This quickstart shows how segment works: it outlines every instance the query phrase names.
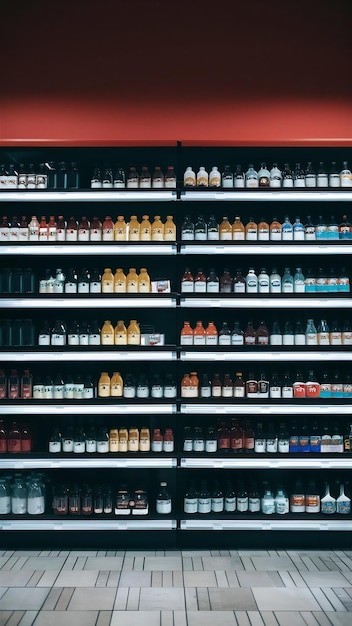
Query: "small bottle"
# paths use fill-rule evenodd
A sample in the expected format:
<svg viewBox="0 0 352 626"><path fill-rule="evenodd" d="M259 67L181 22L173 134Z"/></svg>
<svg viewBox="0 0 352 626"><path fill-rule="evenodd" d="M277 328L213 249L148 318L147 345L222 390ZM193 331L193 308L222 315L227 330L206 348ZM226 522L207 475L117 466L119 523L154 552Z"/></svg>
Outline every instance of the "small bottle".
<svg viewBox="0 0 352 626"><path fill-rule="evenodd" d="M256 241L258 238L258 226L256 222L254 221L253 217L249 217L249 220L245 227L245 239L251 241Z"/></svg>
<svg viewBox="0 0 352 626"><path fill-rule="evenodd" d="M297 216L294 223L293 224L293 237L294 241L303 241L305 238L305 229L303 224L301 221L299 216Z"/></svg>
<svg viewBox="0 0 352 626"><path fill-rule="evenodd" d="M236 377L234 381L234 397L237 398L244 398L245 396L245 384L243 378L242 372L236 372Z"/></svg>
<svg viewBox="0 0 352 626"><path fill-rule="evenodd" d="M202 268L199 268L194 278L194 292L197 293L205 293L207 289L207 282L205 273L204 273Z"/></svg>
<svg viewBox="0 0 352 626"><path fill-rule="evenodd" d="M225 268L223 274L220 278L219 284L220 292L221 293L230 293L232 292L233 280L228 268Z"/></svg>
<svg viewBox="0 0 352 626"><path fill-rule="evenodd" d="M256 331L253 325L253 321L249 320L245 329L244 334L244 345L247 346L254 346L256 342Z"/></svg>
<svg viewBox="0 0 352 626"><path fill-rule="evenodd" d="M268 188L270 185L270 173L266 166L266 163L261 163L261 165L258 171L258 186L262 188Z"/></svg>
<svg viewBox="0 0 352 626"><path fill-rule="evenodd" d="M282 224L282 241L292 241L293 239L293 226L288 216L286 215Z"/></svg>
<svg viewBox="0 0 352 626"><path fill-rule="evenodd" d="M183 327L181 331L180 340L180 345L182 346L193 345L194 341L194 332L190 325L190 321L185 321Z"/></svg>
<svg viewBox="0 0 352 626"><path fill-rule="evenodd" d="M284 168L282 180L282 187L285 188L293 188L294 185L293 180L293 176L289 163L284 163Z"/></svg>
<svg viewBox="0 0 352 626"><path fill-rule="evenodd" d="M270 515L274 513L275 513L275 499L271 490L269 486L265 484L264 493L264 494L261 500L261 510L263 514Z"/></svg>
<svg viewBox="0 0 352 626"><path fill-rule="evenodd" d="M318 327L317 331L317 335L318 345L330 345L330 330L326 320L321 320Z"/></svg>
<svg viewBox="0 0 352 626"><path fill-rule="evenodd" d="M102 240L105 241L114 241L114 224L110 215L106 215L102 224Z"/></svg>
<svg viewBox="0 0 352 626"><path fill-rule="evenodd" d="M214 215L211 215L207 224L207 236L209 241L218 240L219 240L219 225Z"/></svg>
<svg viewBox="0 0 352 626"><path fill-rule="evenodd" d="M162 171L160 166L156 165L154 168L152 176L151 183L152 188L158 188L156 189L164 188L164 175ZM143 167L142 170L141 183L142 183L143 171ZM140 184L141 188L143 184Z"/></svg>
<svg viewBox="0 0 352 626"><path fill-rule="evenodd" d="M321 161L319 164L318 173L317 171L316 186L319 188L326 188L328 187L329 179L327 171L324 166L324 163Z"/></svg>
<svg viewBox="0 0 352 626"><path fill-rule="evenodd" d="M218 188L221 186L221 176L217 166L213 166L209 174L209 187Z"/></svg>
<svg viewBox="0 0 352 626"><path fill-rule="evenodd" d="M184 176L184 187L195 187L196 185L196 175L191 166L188 166L185 171Z"/></svg>
<svg viewBox="0 0 352 626"><path fill-rule="evenodd" d="M347 515L351 513L351 498L347 496L344 483L340 483L340 490L338 498L336 500L336 511L338 514Z"/></svg>
<svg viewBox="0 0 352 626"><path fill-rule="evenodd" d="M166 515L171 513L172 509L172 503L167 483L163 481L164 482L160 482L160 487L156 499L156 513Z"/></svg>
<svg viewBox="0 0 352 626"><path fill-rule="evenodd" d="M348 163L347 161L343 161L343 165L342 169L339 174L340 178L340 184L341 188L351 188L352 186L352 173L350 169L349 168Z"/></svg>
<svg viewBox="0 0 352 626"><path fill-rule="evenodd" d="M297 320L295 327L294 336L294 345L306 345L306 336L305 331L300 320Z"/></svg>
<svg viewBox="0 0 352 626"><path fill-rule="evenodd" d="M242 167L239 163L236 167L234 175L234 187L237 188L244 188L245 186L245 176L242 170Z"/></svg>
<svg viewBox="0 0 352 626"><path fill-rule="evenodd" d="M262 346L270 345L269 344L269 332L265 322L262 320L259 325L256 331L256 344Z"/></svg>
<svg viewBox="0 0 352 626"><path fill-rule="evenodd" d="M318 345L318 339L317 330L315 326L314 321L311 317L307 321L306 329L305 333L306 337L306 345Z"/></svg>
<svg viewBox="0 0 352 626"><path fill-rule="evenodd" d="M275 241L281 241L282 237L282 225L278 220L276 216L274 216L270 225L269 234L269 236L270 240Z"/></svg>
<svg viewBox="0 0 352 626"><path fill-rule="evenodd" d="M249 268L248 275L247 273L246 280L246 292L249 293L257 293L258 291L258 278L255 272L254 268Z"/></svg>
<svg viewBox="0 0 352 626"><path fill-rule="evenodd" d="M176 175L174 166L167 166L167 169L164 180L164 184L165 188L176 188Z"/></svg>
<svg viewBox="0 0 352 626"><path fill-rule="evenodd" d="M206 280L206 291L209 293L219 293L220 285L218 276L217 276L214 268L210 268L209 274ZM181 282L181 291L183 291L182 287L183 285Z"/></svg>
<svg viewBox="0 0 352 626"><path fill-rule="evenodd" d="M350 240L352 237L352 224L349 222L348 217L345 213L342 217L342 221L340 225L339 226L339 239L344 240Z"/></svg>
<svg viewBox="0 0 352 626"><path fill-rule="evenodd" d="M234 178L233 174L229 165L225 165L222 173L221 180L221 186L224 188L233 188L234 184Z"/></svg>
<svg viewBox="0 0 352 626"><path fill-rule="evenodd" d="M259 222L258 225L258 241L268 241L270 238L270 228L268 223L264 217L262 217Z"/></svg>
<svg viewBox="0 0 352 626"><path fill-rule="evenodd" d="M282 174L279 168L277 163L273 163L273 166L270 171L270 187L273 188L280 188L282 185Z"/></svg>
<svg viewBox="0 0 352 626"><path fill-rule="evenodd" d="M232 240L232 228L227 216L222 217L222 221L219 226L219 237L220 241L228 240Z"/></svg>
<svg viewBox="0 0 352 626"><path fill-rule="evenodd" d="M113 278L113 292L116 293L126 293L127 291L127 278L125 274L124 273L122 268L117 268L115 274Z"/></svg>
<svg viewBox="0 0 352 626"><path fill-rule="evenodd" d="M138 293L139 282L138 279L138 275L136 271L136 268L132 267L131 269L130 267L126 278L126 292L129 293Z"/></svg>
<svg viewBox="0 0 352 626"><path fill-rule="evenodd" d="M129 225L128 237L129 241L140 241L140 223L139 223L136 215L131 215Z"/></svg>
<svg viewBox="0 0 352 626"><path fill-rule="evenodd" d="M294 188L305 188L305 173L303 169L301 168L301 164L296 162L295 166L294 175Z"/></svg>
<svg viewBox="0 0 352 626"><path fill-rule="evenodd" d="M219 373L214 373L211 385L211 396L214 397L221 397L222 393L222 385L220 380Z"/></svg>
<svg viewBox="0 0 352 626"><path fill-rule="evenodd" d="M110 320L105 320L103 325L101 329L101 345L114 345L114 329L112 325Z"/></svg>
<svg viewBox="0 0 352 626"><path fill-rule="evenodd" d="M313 168L312 163L313 162L308 162L305 174L305 186L308 188L315 188L317 185L316 174Z"/></svg>
<svg viewBox="0 0 352 626"><path fill-rule="evenodd" d="M208 187L209 181L209 176L207 171L206 171L204 166L200 166L200 167L197 173L197 187Z"/></svg>
<svg viewBox="0 0 352 626"><path fill-rule="evenodd" d="M290 513L305 513L305 495L302 483L302 481L299 477L295 482L293 489L290 496Z"/></svg>
<svg viewBox="0 0 352 626"><path fill-rule="evenodd" d="M211 495L211 512L215 513L219 513L223 512L224 508L224 496L222 491L220 487L219 481L214 481L214 488Z"/></svg>
<svg viewBox="0 0 352 626"><path fill-rule="evenodd" d="M269 278L266 268L261 268L260 272L258 276L258 292L261 293L269 293L270 289Z"/></svg>
<svg viewBox="0 0 352 626"><path fill-rule="evenodd" d="M185 240L187 241L194 240L194 225L189 215L186 215L181 227L181 240Z"/></svg>
<svg viewBox="0 0 352 626"><path fill-rule="evenodd" d="M176 241L176 226L173 220L173 216L169 215L166 217L166 221L164 225L164 238L163 236L164 241Z"/></svg>
<svg viewBox="0 0 352 626"><path fill-rule="evenodd" d="M126 186L126 178L124 169L120 166L117 166L114 173L113 180L113 187L118 189L127 187Z"/></svg>
<svg viewBox="0 0 352 626"><path fill-rule="evenodd" d="M313 241L316 239L315 228L314 223L313 225L312 219L310 215L307 216L307 221L304 227L304 240L307 241Z"/></svg>
<svg viewBox="0 0 352 626"><path fill-rule="evenodd" d="M325 493L323 497L321 499L321 513L329 515L336 513L337 505L336 500L330 493L330 487L328 483L326 481L325 486Z"/></svg>
<svg viewBox="0 0 352 626"><path fill-rule="evenodd" d="M244 345L244 332L241 330L240 325L238 321L234 321L234 328L231 335L231 345L234 346L240 346Z"/></svg>
<svg viewBox="0 0 352 626"><path fill-rule="evenodd" d="M304 293L305 291L305 278L300 267L297 267L293 279L294 293Z"/></svg>
<svg viewBox="0 0 352 626"><path fill-rule="evenodd" d="M222 391L221 394L223 398L233 397L233 383L231 378L229 374L227 373L225 374L224 375L224 379L222 387Z"/></svg>
<svg viewBox="0 0 352 626"><path fill-rule="evenodd" d="M231 344L231 331L229 327L227 322L223 322L221 330L219 331L218 340L218 344L221 346L230 346Z"/></svg>
<svg viewBox="0 0 352 626"><path fill-rule="evenodd" d="M204 327L202 321L196 321L196 326L193 332L193 345L197 345L197 346L206 344L206 332ZM181 340L182 338L182 330L181 332Z"/></svg>
<svg viewBox="0 0 352 626"><path fill-rule="evenodd" d="M245 187L248 188L258 188L259 184L258 175L257 171L254 168L253 164L249 164L248 169L245 174Z"/></svg>
<svg viewBox="0 0 352 626"><path fill-rule="evenodd" d="M152 241L163 241L164 239L164 225L161 220L160 216L156 215L152 224L151 237Z"/></svg>
<svg viewBox="0 0 352 626"><path fill-rule="evenodd" d="M205 345L209 345L211 346L218 345L218 332L214 322L210 321L207 326L205 330Z"/></svg>
<svg viewBox="0 0 352 626"><path fill-rule="evenodd" d="M282 284L281 277L277 270L277 268L273 268L270 275L269 280L269 292L272 293L281 293L282 289Z"/></svg>
<svg viewBox="0 0 352 626"><path fill-rule="evenodd" d="M232 239L237 241L240 240L245 240L245 228L239 216L236 216L234 222L232 226Z"/></svg>
<svg viewBox="0 0 352 626"><path fill-rule="evenodd" d="M294 291L294 279L289 268L285 267L282 279L282 293L293 293Z"/></svg>
<svg viewBox="0 0 352 626"><path fill-rule="evenodd" d="M130 320L130 324L127 328L127 345L140 345L140 329L139 325L136 320Z"/></svg>

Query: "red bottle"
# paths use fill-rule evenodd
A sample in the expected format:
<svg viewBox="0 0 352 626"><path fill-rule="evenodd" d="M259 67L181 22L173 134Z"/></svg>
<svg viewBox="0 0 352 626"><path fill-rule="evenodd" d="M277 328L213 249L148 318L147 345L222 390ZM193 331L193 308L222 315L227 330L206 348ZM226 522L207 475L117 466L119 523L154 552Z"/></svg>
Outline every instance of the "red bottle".
<svg viewBox="0 0 352 626"><path fill-rule="evenodd" d="M21 453L21 433L20 428L17 422L13 421L7 435L7 445L9 453Z"/></svg>

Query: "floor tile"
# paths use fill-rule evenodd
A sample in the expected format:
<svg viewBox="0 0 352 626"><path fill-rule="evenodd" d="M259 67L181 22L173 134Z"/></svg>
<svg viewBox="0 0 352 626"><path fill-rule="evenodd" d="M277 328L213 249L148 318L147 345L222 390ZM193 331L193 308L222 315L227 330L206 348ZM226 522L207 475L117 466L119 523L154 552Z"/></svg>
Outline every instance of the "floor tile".
<svg viewBox="0 0 352 626"><path fill-rule="evenodd" d="M336 612L334 613L329 613L329 618L333 626L351 626L351 614L343 612Z"/></svg>
<svg viewBox="0 0 352 626"><path fill-rule="evenodd" d="M274 557L256 556L252 556L251 559L256 570L259 571L277 571L281 570L286 571L296 571L297 569L292 561L289 557Z"/></svg>
<svg viewBox="0 0 352 626"><path fill-rule="evenodd" d="M42 606L50 590L49 588L10 588L6 592L0 600L0 610L39 610Z"/></svg>
<svg viewBox="0 0 352 626"><path fill-rule="evenodd" d="M120 576L119 583L119 587L151 587L151 580L152 576L151 572L140 571L136 571L126 572L122 571Z"/></svg>
<svg viewBox="0 0 352 626"><path fill-rule="evenodd" d="M275 616L280 626L307 626L307 622L305 620L300 614L299 612L289 611L291 612L285 611L279 611L275 612Z"/></svg>
<svg viewBox="0 0 352 626"><path fill-rule="evenodd" d="M202 557L203 566L204 570L208 570L212 571L219 570L224 571L239 570L243 570L243 565L241 559L238 557Z"/></svg>
<svg viewBox="0 0 352 626"><path fill-rule="evenodd" d="M98 610L83 610L81 611L41 611L34 622L33 626L95 626L98 614Z"/></svg>
<svg viewBox="0 0 352 626"><path fill-rule="evenodd" d="M251 590L243 588L231 588L227 589L215 588L209 588L209 594L211 607L212 611L241 610L257 610L257 606Z"/></svg>
<svg viewBox="0 0 352 626"><path fill-rule="evenodd" d="M18 626L33 626L34 621L38 614L38 611L25 611L25 612L21 620L19 621Z"/></svg>
<svg viewBox="0 0 352 626"><path fill-rule="evenodd" d="M144 564L144 571L152 571L154 570L159 571L171 570L173 571L178 570L182 570L182 560L180 556L173 557L146 557Z"/></svg>
<svg viewBox="0 0 352 626"><path fill-rule="evenodd" d="M33 573L32 571L25 571L23 570L19 571L12 570L8 571L0 571L0 584L7 587L13 587L11 586L21 587L26 585L32 577Z"/></svg>
<svg viewBox="0 0 352 626"><path fill-rule="evenodd" d="M141 611L146 610L181 610L185 608L185 598L183 589L177 588L141 588L139 607Z"/></svg>
<svg viewBox="0 0 352 626"><path fill-rule="evenodd" d="M63 566L66 560L65 557L29 557L27 561L24 564L22 569L35 571L42 570L60 570Z"/></svg>
<svg viewBox="0 0 352 626"><path fill-rule="evenodd" d="M92 571L64 571L60 572L53 586L56 587L94 587L98 576L98 571Z"/></svg>
<svg viewBox="0 0 352 626"><path fill-rule="evenodd" d="M272 572L252 571L248 572L244 571L238 571L237 576L239 581L240 587L284 587L284 584L280 576L277 572Z"/></svg>
<svg viewBox="0 0 352 626"><path fill-rule="evenodd" d="M116 592L116 590L111 588L95 588L91 589L85 588L79 588L74 591L68 607L68 611L93 610L109 610L113 608Z"/></svg>
<svg viewBox="0 0 352 626"><path fill-rule="evenodd" d="M116 570L121 570L123 565L123 557L88 557L84 566L83 570L94 570L98 571L101 570L107 570L111 571Z"/></svg>
<svg viewBox="0 0 352 626"><path fill-rule="evenodd" d="M110 626L160 626L160 611L130 611L126 612L114 611L112 614Z"/></svg>
<svg viewBox="0 0 352 626"><path fill-rule="evenodd" d="M184 572L183 576L184 580L184 587L217 587L217 582L216 577L214 572L210 571L190 571L188 572Z"/></svg>
<svg viewBox="0 0 352 626"><path fill-rule="evenodd" d="M284 611L301 611L299 610L311 611L320 610L320 607L311 592L307 589L298 588L294 589L288 588L253 588L252 591L258 606L259 610Z"/></svg>
<svg viewBox="0 0 352 626"><path fill-rule="evenodd" d="M187 622L188 626L236 626L237 622L233 611L211 611L207 612L203 611L187 611Z"/></svg>

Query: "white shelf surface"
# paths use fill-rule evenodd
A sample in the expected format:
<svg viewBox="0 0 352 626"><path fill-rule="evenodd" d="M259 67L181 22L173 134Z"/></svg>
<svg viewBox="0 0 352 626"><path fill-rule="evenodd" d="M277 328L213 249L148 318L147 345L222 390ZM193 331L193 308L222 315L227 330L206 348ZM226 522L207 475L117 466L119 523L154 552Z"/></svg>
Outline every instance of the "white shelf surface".
<svg viewBox="0 0 352 626"><path fill-rule="evenodd" d="M64 415L139 415L170 415L176 413L176 404L154 404L151 402L147 404L128 404L116 402L113 404L79 404L79 399L76 404L39 404L32 403L32 400L28 400L28 404L17 405L15 400L13 404L5 404L0 406L0 414L17 415L53 415L57 416Z"/></svg>
<svg viewBox="0 0 352 626"><path fill-rule="evenodd" d="M314 245L306 243L294 243L291 245L287 245L282 242L278 242L274 245L269 242L265 245L259 242L252 244L238 244L234 241L228 245L224 245L220 242L205 243L196 245L191 243L182 242L180 249L181 255L201 255L205 254L218 255L269 255L310 255L349 255L352 251L352 245L339 244L339 242L318 244Z"/></svg>
<svg viewBox="0 0 352 626"><path fill-rule="evenodd" d="M182 468L197 469L292 469L296 470L301 469L352 469L352 456L346 459L346 455L341 454L339 459L338 455L334 458L324 458L324 453L316 458L309 458L305 459L301 457L296 458L293 454L291 458L280 458L279 454L274 458L267 458L264 454L262 458L243 458L239 456L230 458L218 458L194 457L182 458L180 463Z"/></svg>
<svg viewBox="0 0 352 626"><path fill-rule="evenodd" d="M265 309L278 308L282 309L289 308L289 309L316 308L320 309L325 308L333 309L352 308L352 298L339 298L337 293L335 297L329 298L330 297L311 298L308 296L304 296L292 298L280 298L260 296L254 298L238 297L234 294L232 298L222 298L219 294L218 298L213 296L207 297L181 297L180 302L181 308L218 308Z"/></svg>
<svg viewBox="0 0 352 626"><path fill-rule="evenodd" d="M230 530L253 531L251 530L270 531L352 531L352 519L346 516L341 516L341 519L314 519L314 515L310 515L312 519L302 520L287 519L285 514L282 520L275 519L271 520L269 514L267 520L254 520L248 516L241 519L231 520L219 518L218 520L194 519L181 520L181 530L208 530L213 531Z"/></svg>
<svg viewBox="0 0 352 626"><path fill-rule="evenodd" d="M151 256L155 255L160 256L162 255L173 256L177 254L176 243L163 243L159 244L153 243L149 243L145 245L127 242L123 245L116 243L92 243L88 244L67 244L63 243L39 244L27 245L23 243L22 245L4 245L0 246L0 255L12 256L27 255L55 256L62 255L70 256L74 255L85 256L112 255L136 255Z"/></svg>
<svg viewBox="0 0 352 626"><path fill-rule="evenodd" d="M345 190L333 191L329 189L322 190L316 189L312 191L292 189L294 190L285 190L281 189L275 190L265 189L267 190L239 191L238 189L228 190L205 190L189 190L181 192L181 201L238 201L242 202L251 201L269 202L278 201L290 201L295 202L303 201L308 202L335 201L345 201L350 202L352 199L352 190L346 192Z"/></svg>
<svg viewBox="0 0 352 626"><path fill-rule="evenodd" d="M44 190L22 191L1 191L0 196L0 202L62 202L108 202L165 201L175 201L177 197L176 189L146 190L107 190L91 189L93 190L72 191Z"/></svg>
<svg viewBox="0 0 352 626"><path fill-rule="evenodd" d="M46 531L50 530L59 531L90 531L94 530L105 531L115 531L119 530L124 531L146 531L153 530L168 531L176 529L177 521L170 519L150 520L143 516L134 516L130 515L127 519L121 519L117 517L114 519L103 520L92 519L88 517L84 520L64 519L59 517L54 520L39 519L39 516L33 516L32 520L26 519L22 520L18 519L6 519L4 518L0 520L0 530L7 531L22 531L31 530Z"/></svg>
<svg viewBox="0 0 352 626"><path fill-rule="evenodd" d="M308 346L306 351L285 351L284 346L281 351L274 352L270 350L270 345L261 350L249 349L237 350L222 352L194 350L181 351L180 356L181 361L215 362L213 361L224 362L236 362L240 361L247 362L257 361L264 362L280 361L293 362L301 362L307 359L311 361L333 361L348 362L352 360L352 354L350 350L350 346L345 346L345 351L334 351L332 346L331 350L324 352L319 352L319 348L315 349Z"/></svg>
<svg viewBox="0 0 352 626"><path fill-rule="evenodd" d="M106 455L102 454L97 458L88 458L77 454L72 458L57 458L53 456L50 458L26 458L22 456L22 458L0 459L0 469L25 470L42 469L95 468L99 469L106 468L112 469L115 468L134 468L138 469L157 468L171 468L176 467L177 463L176 458L162 457L144 458L137 457L123 458L123 456L116 458L106 458Z"/></svg>
<svg viewBox="0 0 352 626"><path fill-rule="evenodd" d="M264 405L259 402L255 404L250 403L246 404L238 404L235 398L231 404L212 403L206 404L193 404L181 403L180 414L199 415L203 414L212 415L292 415L297 416L298 414L313 415L351 415L351 405L331 404L322 405L296 402L298 404L266 404Z"/></svg>
<svg viewBox="0 0 352 626"><path fill-rule="evenodd" d="M147 296L138 298L130 297L132 298L124 297L117 294L113 297L91 297L93 298L78 296L75 298L69 299L62 296L46 296L40 299L32 298L0 298L0 308L5 309L19 309L23 308L28 309L41 309L64 308L69 309L78 308L82 309L137 308L176 308L176 298L172 297L159 297L151 298Z"/></svg>
<svg viewBox="0 0 352 626"><path fill-rule="evenodd" d="M127 351L123 352L118 350L106 351L103 349L92 352L87 346L87 351L83 349L79 352L74 351L70 352L68 347L67 351L40 352L40 347L36 350L25 352L9 352L1 354L1 362L45 362L50 361L73 362L84 362L88 361L95 362L107 361L105 362L128 361L132 362L139 361L163 361L165 362L176 361L177 356L175 351L167 350L158 350L158 347L151 347L145 350Z"/></svg>

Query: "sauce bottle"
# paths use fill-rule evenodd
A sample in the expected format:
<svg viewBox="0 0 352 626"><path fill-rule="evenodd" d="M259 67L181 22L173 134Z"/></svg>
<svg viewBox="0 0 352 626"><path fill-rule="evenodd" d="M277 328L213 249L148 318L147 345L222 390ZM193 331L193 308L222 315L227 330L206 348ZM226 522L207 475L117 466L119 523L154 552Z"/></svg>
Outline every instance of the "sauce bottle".
<svg viewBox="0 0 352 626"><path fill-rule="evenodd" d="M186 398L195 397L194 392L192 388L192 383L190 375L186 372L183 376L181 383L181 396L182 398Z"/></svg>
<svg viewBox="0 0 352 626"><path fill-rule="evenodd" d="M127 345L140 345L140 330L139 325L136 320L130 320L130 323L127 329Z"/></svg>
<svg viewBox="0 0 352 626"><path fill-rule="evenodd" d="M196 321L196 326L193 332L193 345L198 345L196 346L202 345L206 345L206 332L203 326L203 325L202 321Z"/></svg>
<svg viewBox="0 0 352 626"><path fill-rule="evenodd" d="M138 292L141 293L150 293L151 291L151 283L149 275L146 268L140 268L140 273L138 277Z"/></svg>
<svg viewBox="0 0 352 626"><path fill-rule="evenodd" d="M166 221L164 227L164 241L176 241L176 226L173 220L173 216L168 215L170 216L167 216Z"/></svg>
<svg viewBox="0 0 352 626"><path fill-rule="evenodd" d="M195 187L196 185L196 175L191 166L190 166L186 168L184 175L184 186L187 187Z"/></svg>
<svg viewBox="0 0 352 626"><path fill-rule="evenodd" d="M143 241L151 241L152 234L152 228L151 223L149 220L149 215L143 215L142 217L142 221L140 227L140 240Z"/></svg>
<svg viewBox="0 0 352 626"><path fill-rule="evenodd" d="M139 445L139 451L144 452L149 452L151 448L150 432L149 428L145 427L142 427L140 432Z"/></svg>
<svg viewBox="0 0 352 626"><path fill-rule="evenodd" d="M171 428L166 428L164 433L163 442L163 451L167 453L172 453L174 450L174 437L173 432Z"/></svg>
<svg viewBox="0 0 352 626"><path fill-rule="evenodd" d="M91 222L90 227L90 236L89 234L90 241L101 241L102 239L102 225L99 218L96 216L94 216Z"/></svg>
<svg viewBox="0 0 352 626"><path fill-rule="evenodd" d="M98 397L107 398L105 397L110 397L110 378L108 374L108 372L101 372L101 374L98 383Z"/></svg>
<svg viewBox="0 0 352 626"><path fill-rule="evenodd" d="M140 241L140 224L137 219L137 215L132 215L130 219L129 226L129 232L128 239L131 241Z"/></svg>
<svg viewBox="0 0 352 626"><path fill-rule="evenodd" d="M186 321L185 321L183 327L181 331L180 340L180 345L184 346L185 345L193 345L194 341L194 332L190 325L190 322Z"/></svg>
<svg viewBox="0 0 352 626"><path fill-rule="evenodd" d="M127 239L127 228L124 217L125 216L119 216L118 215L117 220L114 225L114 240L117 241L126 241Z"/></svg>
<svg viewBox="0 0 352 626"><path fill-rule="evenodd" d="M152 237L152 241L164 241L164 225L161 221L160 216L156 215L152 224L152 229L151 233Z"/></svg>
<svg viewBox="0 0 352 626"><path fill-rule="evenodd" d="M122 268L117 268L113 279L113 289L114 293L126 293L127 289L127 280Z"/></svg>
<svg viewBox="0 0 352 626"><path fill-rule="evenodd" d="M113 241L114 239L114 225L111 216L107 215L104 220L102 226L102 240L105 241Z"/></svg>
<svg viewBox="0 0 352 626"><path fill-rule="evenodd" d="M138 276L136 270L136 268L129 268L129 271L127 275L126 282L126 292L129 293L138 293Z"/></svg>
<svg viewBox="0 0 352 626"><path fill-rule="evenodd" d="M216 327L214 324L214 322L210 321L205 331L205 345L209 345L211 346L218 345L218 332Z"/></svg>
<svg viewBox="0 0 352 626"><path fill-rule="evenodd" d="M234 383L234 397L237 398L244 398L245 396L245 384L243 380L242 373L243 372L236 372L236 377Z"/></svg>
<svg viewBox="0 0 352 626"><path fill-rule="evenodd" d="M89 241L90 228L90 224L86 216L82 217L78 227L78 241ZM49 223L49 229L50 227L50 221Z"/></svg>
<svg viewBox="0 0 352 626"><path fill-rule="evenodd" d="M185 271L181 279L181 292L184 293L193 293L194 291L194 278L189 268L185 268Z"/></svg>
<svg viewBox="0 0 352 626"><path fill-rule="evenodd" d="M152 452L162 452L163 448L163 437L160 428L154 428L153 431L152 439L151 444L151 448Z"/></svg>
<svg viewBox="0 0 352 626"><path fill-rule="evenodd" d="M282 226L280 222L278 220L276 216L275 217L274 216L270 225L270 240L274 241L278 241L282 239Z"/></svg>
<svg viewBox="0 0 352 626"><path fill-rule="evenodd" d="M114 345L114 329L112 325L110 320L105 320L103 325L101 329L101 345Z"/></svg>
<svg viewBox="0 0 352 626"><path fill-rule="evenodd" d="M223 241L226 240L232 240L232 228L227 216L224 216L219 226L219 239Z"/></svg>
<svg viewBox="0 0 352 626"><path fill-rule="evenodd" d="M209 176L207 171L206 171L204 166L200 166L200 167L197 173L197 187L208 187L209 180Z"/></svg>
<svg viewBox="0 0 352 626"><path fill-rule="evenodd" d="M239 216L236 216L234 222L232 226L232 239L235 240L245 240L245 228Z"/></svg>
<svg viewBox="0 0 352 626"><path fill-rule="evenodd" d="M39 232L38 234L40 243L41 242L45 241L44 242L48 240L48 225L46 221L46 216L42 215L41 218L39 225Z"/></svg>
<svg viewBox="0 0 352 626"><path fill-rule="evenodd" d="M78 223L74 216L71 216L68 221L66 231L66 241L77 241L78 239Z"/></svg>
<svg viewBox="0 0 352 626"><path fill-rule="evenodd" d="M123 381L122 377L120 373L115 371L114 373L113 371L113 376L111 377L110 386L110 395L113 397L122 397L123 395Z"/></svg>
<svg viewBox="0 0 352 626"><path fill-rule="evenodd" d="M112 273L111 268L105 268L104 271L102 278L102 290L101 288L102 293L113 293L114 291L114 278Z"/></svg>
<svg viewBox="0 0 352 626"><path fill-rule="evenodd" d="M199 268L195 276L194 281L194 292L199 293L205 293L206 291L207 285L207 281L205 273L204 273L202 268Z"/></svg>
<svg viewBox="0 0 352 626"><path fill-rule="evenodd" d="M223 274L220 278L220 293L231 293L232 291L233 279L229 271L229 269L225 268Z"/></svg>

